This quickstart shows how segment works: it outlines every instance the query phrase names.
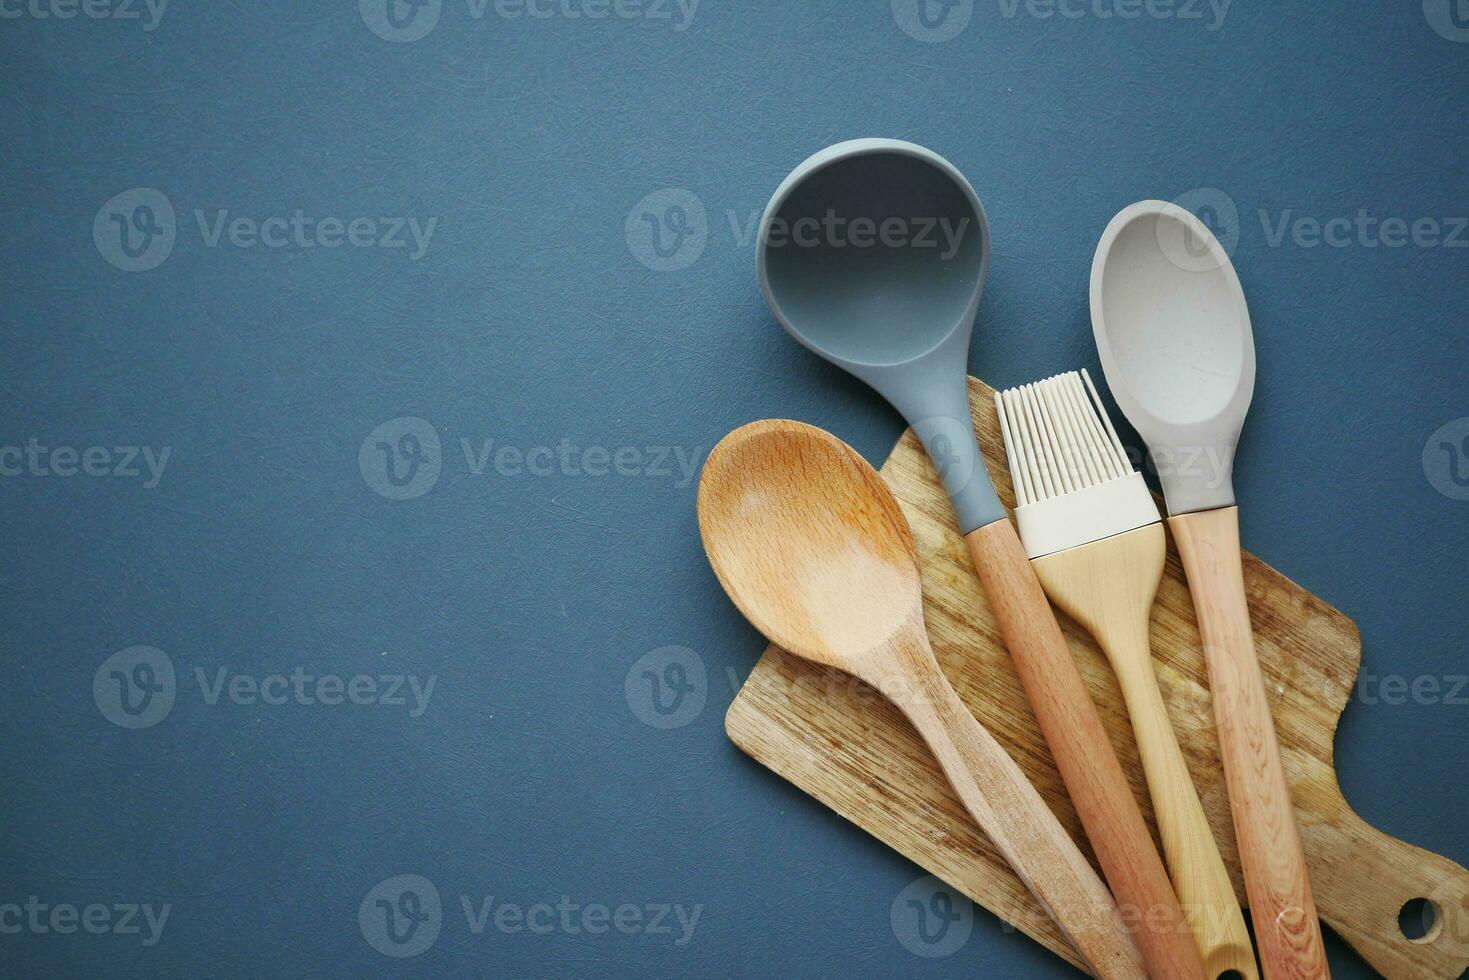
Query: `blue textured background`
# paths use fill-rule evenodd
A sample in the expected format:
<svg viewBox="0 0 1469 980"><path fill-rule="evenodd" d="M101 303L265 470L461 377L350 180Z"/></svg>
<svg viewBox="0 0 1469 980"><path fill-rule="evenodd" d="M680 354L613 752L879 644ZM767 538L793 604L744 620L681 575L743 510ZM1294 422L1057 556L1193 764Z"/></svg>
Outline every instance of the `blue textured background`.
<svg viewBox="0 0 1469 980"><path fill-rule="evenodd" d="M1042 18L983 0L958 38L928 44L903 32L885 0L700 3L692 20L471 17L464 0L445 2L436 28L412 44L380 39L355 4L263 0L169 5L153 31L139 21L43 18L9 0L0 23L0 214L7 251L0 308L0 446L171 446L162 480L23 474L0 479L0 602L6 682L0 686L0 902L172 904L161 942L116 935L0 934L0 973L9 976L945 976L1070 975L1064 965L984 912L959 952L930 960L909 953L888 921L895 896L921 872L740 755L723 737L722 714L763 644L722 597L701 555L690 486L677 475L474 475L459 445L675 447L701 457L726 430L758 416L793 416L830 428L877 461L901 431L877 398L798 349L773 326L755 288L748 223L788 168L825 143L865 134L930 144L966 171L988 206L996 252L970 368L1001 386L1094 362L1084 293L1091 252L1109 216L1132 200L1217 187L1239 207L1237 264L1254 313L1260 381L1238 468L1247 547L1356 618L1368 675L1463 676L1469 504L1435 491L1420 459L1431 432L1469 414L1465 374L1469 249L1272 246L1258 216L1449 218L1469 211L1469 46L1436 33L1417 0L1388 5L1237 1L1215 31L1205 19ZM1376 826L1466 863L1466 705L1382 703L1350 706L1337 745L1346 796ZM424 256L386 248L208 247L194 214L287 215L438 218ZM458 896L500 901L703 905L692 942L667 935L468 931ZM193 677L230 673L407 674L438 680L421 718L398 706L206 703ZM403 872L427 876L445 900L441 937L416 959L386 959L358 930L357 907L376 883ZM92 696L93 675L111 654L140 643L164 650L180 673L176 705L158 725L134 732L109 723ZM92 221L112 195L154 187L177 209L177 244L157 269L131 274L105 262ZM375 426L406 415L426 419L444 442L441 477L416 500L385 499L359 470L359 449ZM645 725L623 685L640 656L668 644L692 649L707 670L704 710L678 729ZM686 269L650 270L624 228L642 198L684 187L706 207L706 247ZM1351 951L1331 940L1338 977L1370 975Z"/></svg>

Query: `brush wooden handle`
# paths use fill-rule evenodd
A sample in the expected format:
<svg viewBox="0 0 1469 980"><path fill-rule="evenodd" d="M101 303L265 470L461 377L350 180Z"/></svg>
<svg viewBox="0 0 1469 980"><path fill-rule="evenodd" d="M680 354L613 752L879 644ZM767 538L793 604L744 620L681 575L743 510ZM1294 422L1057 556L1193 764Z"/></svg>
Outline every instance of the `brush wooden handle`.
<svg viewBox="0 0 1469 980"><path fill-rule="evenodd" d="M1105 653L1119 681L1145 773L1171 878L1202 955L1207 975L1213 978L1232 970L1247 980L1258 978L1255 955L1240 905L1167 713L1154 668L1149 635L1151 611L1166 560L1166 538L1161 522L1036 559L1031 563L1052 603L1090 632Z"/></svg>
<svg viewBox="0 0 1469 980"><path fill-rule="evenodd" d="M1292 980L1330 976L1300 838L1265 688L1254 645L1242 573L1237 507L1175 516L1169 519L1192 595L1202 637L1231 812L1262 965L1267 980Z"/></svg>
<svg viewBox="0 0 1469 980"><path fill-rule="evenodd" d="M1137 742L1173 882L1201 952L1208 975L1213 978L1232 970L1247 980L1259 977L1254 950L1236 893L1211 830L1150 667L1134 668L1117 671Z"/></svg>
<svg viewBox="0 0 1469 980"><path fill-rule="evenodd" d="M1147 977L1139 954L1105 885L1016 763L960 701L931 652L920 628L904 633L862 673L884 691L896 692L893 699L930 747L964 806L1098 976L1120 980L1142 980Z"/></svg>
<svg viewBox="0 0 1469 980"><path fill-rule="evenodd" d="M1140 810L1045 595L1009 520L1001 520L966 534L969 552L1050 751L1126 921L1136 924L1134 934L1152 976L1172 980L1204 977L1201 958Z"/></svg>

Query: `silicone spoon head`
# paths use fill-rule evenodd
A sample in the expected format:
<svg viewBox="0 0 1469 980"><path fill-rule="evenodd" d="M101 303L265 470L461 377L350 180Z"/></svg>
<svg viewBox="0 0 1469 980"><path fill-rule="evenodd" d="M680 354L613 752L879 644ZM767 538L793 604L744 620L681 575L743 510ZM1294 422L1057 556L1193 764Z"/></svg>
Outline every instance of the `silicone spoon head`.
<svg viewBox="0 0 1469 980"><path fill-rule="evenodd" d="M1240 281L1227 253L1206 226L1186 210L1165 201L1143 201L1125 209L1107 226L1095 255L1091 274L1090 303L1095 338L1105 375L1121 410L1150 446L1171 515L1233 506L1232 468L1234 453L1253 393L1256 366L1251 321Z"/></svg>
<svg viewBox="0 0 1469 980"><path fill-rule="evenodd" d="M704 547L717 578L743 615L775 644L805 659L858 674L863 654L883 647L900 630L922 624L921 587L914 540L898 505L880 475L857 453L824 430L793 421L768 420L748 424L727 435L711 452L701 476L698 493L698 516Z"/></svg>
<svg viewBox="0 0 1469 980"><path fill-rule="evenodd" d="M757 266L761 290L780 325L802 345L872 385L909 420L933 457L966 531L1005 517L977 453L967 394L967 354L989 261L989 233L983 208L972 187L951 163L926 148L897 140L866 139L837 144L808 158L780 184L764 214L758 237Z"/></svg>

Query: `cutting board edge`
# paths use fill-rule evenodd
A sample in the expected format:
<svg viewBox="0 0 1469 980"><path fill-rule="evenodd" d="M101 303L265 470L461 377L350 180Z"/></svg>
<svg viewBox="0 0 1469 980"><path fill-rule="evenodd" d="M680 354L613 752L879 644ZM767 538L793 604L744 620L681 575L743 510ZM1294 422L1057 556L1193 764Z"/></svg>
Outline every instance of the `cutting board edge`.
<svg viewBox="0 0 1469 980"><path fill-rule="evenodd" d="M992 905L988 898L930 868L924 855L914 853L891 841L877 828L866 825L838 799L798 783L779 756L763 752L760 746L761 738L768 737L769 727L751 703L753 696L747 696L748 677L724 714L725 737L755 763L789 784L803 794L916 866L920 871L938 878L970 899L978 909L994 917L1002 927L1021 931L1031 940L1083 972L1089 973L1086 966L1069 947L1063 950L1055 947L1056 937L1047 935L1025 921L1018 921L999 912L995 906L1018 903L998 901ZM766 660L772 650L780 649L772 644L763 652L754 670L771 669ZM783 737L794 740L782 730Z"/></svg>

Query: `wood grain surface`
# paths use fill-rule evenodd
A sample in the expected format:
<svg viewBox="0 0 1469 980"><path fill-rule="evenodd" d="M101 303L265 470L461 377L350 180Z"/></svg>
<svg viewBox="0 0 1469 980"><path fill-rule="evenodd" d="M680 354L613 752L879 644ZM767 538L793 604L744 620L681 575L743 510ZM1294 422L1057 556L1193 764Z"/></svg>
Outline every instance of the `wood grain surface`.
<svg viewBox="0 0 1469 980"><path fill-rule="evenodd" d="M1199 980L1205 975L1202 958L1154 841L1077 665L1011 521L1002 519L968 533L965 540L986 595L987 611L994 616L1040 729L1089 842L1121 911L1132 914L1133 934L1151 976Z"/></svg>
<svg viewBox="0 0 1469 980"><path fill-rule="evenodd" d="M1334 769L1333 736L1361 664L1360 636L1349 618L1246 553L1244 577L1256 641L1318 907L1324 921L1386 977L1458 977L1469 965L1469 872L1454 862L1387 836L1363 822L1343 799ZM727 734L746 753L1073 963L1078 962L1055 926L969 817L934 759L903 715L876 692L829 668L816 667L770 646L750 675L726 716ZM922 561L924 610L934 653L965 704L1016 760L1085 851L1079 823L1042 739L935 472L910 430L882 468L912 528ZM1199 633L1176 552L1171 546L1151 625L1158 677L1185 756L1239 898L1244 897ZM1064 616L1061 624L1146 817L1152 821L1142 770L1116 677L1090 636ZM971 405L993 479L1007 505L1013 503L990 388L971 378ZM1440 911L1433 926L1418 942L1405 939L1399 928L1399 911L1412 899L1427 899Z"/></svg>
<svg viewBox="0 0 1469 980"><path fill-rule="evenodd" d="M1243 579L1237 507L1173 516L1168 522L1192 593L1208 669L1218 737L1243 877L1254 920L1261 965L1268 980L1318 980L1329 975L1324 944L1293 809L1289 784L1282 767L1271 709L1256 654Z"/></svg>
<svg viewBox="0 0 1469 980"><path fill-rule="evenodd" d="M1053 604L1086 629L1105 653L1117 677L1128 710L1172 880L1211 979L1233 969L1241 980L1257 980L1259 972L1248 928L1179 744L1155 673L1149 629L1153 604L1166 562L1167 537L1162 521L1033 560L1031 564Z"/></svg>

